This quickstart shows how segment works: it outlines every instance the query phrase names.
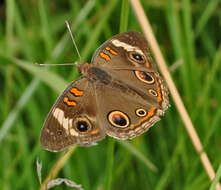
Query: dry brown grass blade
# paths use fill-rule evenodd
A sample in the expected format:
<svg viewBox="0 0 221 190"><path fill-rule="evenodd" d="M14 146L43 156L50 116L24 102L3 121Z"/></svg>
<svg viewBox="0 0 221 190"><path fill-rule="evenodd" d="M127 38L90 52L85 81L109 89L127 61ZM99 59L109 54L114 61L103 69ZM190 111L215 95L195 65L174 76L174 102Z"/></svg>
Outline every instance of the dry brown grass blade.
<svg viewBox="0 0 221 190"><path fill-rule="evenodd" d="M71 147L67 150L68 151L63 154L62 155L56 162L43 182L40 188L40 190L45 190L49 181L55 178L63 167L67 160L69 159L73 152L77 147L77 145Z"/></svg>
<svg viewBox="0 0 221 190"><path fill-rule="evenodd" d="M163 76L167 84L174 102L186 129L194 146L194 147L199 155L202 163L211 181L215 178L215 173L206 153L203 149L202 145L197 133L189 116L181 98L175 85L170 74L165 61L161 52L158 44L155 38L151 27L142 7L142 6L139 0L130 0L132 6L139 22L142 29L153 53L156 61ZM221 190L221 187L219 183L216 187L217 190Z"/></svg>

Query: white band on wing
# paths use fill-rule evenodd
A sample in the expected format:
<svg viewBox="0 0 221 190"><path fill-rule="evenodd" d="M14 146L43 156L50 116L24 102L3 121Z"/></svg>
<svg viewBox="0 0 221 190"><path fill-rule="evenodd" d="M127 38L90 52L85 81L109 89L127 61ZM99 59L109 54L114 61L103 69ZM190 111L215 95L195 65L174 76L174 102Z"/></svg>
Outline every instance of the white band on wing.
<svg viewBox="0 0 221 190"><path fill-rule="evenodd" d="M142 55L144 55L144 53L140 50L141 49L135 46L132 46L126 43L120 41L116 39L114 39L111 41L114 46L119 47L123 47L126 51L131 52L129 51L134 51L141 54Z"/></svg>

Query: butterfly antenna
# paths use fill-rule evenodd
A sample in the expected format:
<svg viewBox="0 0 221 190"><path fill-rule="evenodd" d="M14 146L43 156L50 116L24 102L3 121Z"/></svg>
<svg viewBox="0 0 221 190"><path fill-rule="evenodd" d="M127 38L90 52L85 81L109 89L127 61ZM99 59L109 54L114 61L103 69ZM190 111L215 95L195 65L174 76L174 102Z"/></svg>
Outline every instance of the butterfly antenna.
<svg viewBox="0 0 221 190"><path fill-rule="evenodd" d="M74 66L72 65L78 66L79 63L77 62L73 63L69 63L59 64L43 64L35 63L36 66ZM68 22L69 21L65 21L67 27L71 37L73 43L78 55L80 59L81 62L82 59L76 44L72 33L71 30L70 26Z"/></svg>
<svg viewBox="0 0 221 190"><path fill-rule="evenodd" d="M73 66L74 65L75 66L79 63L77 62L73 63L69 63L59 64L43 64L35 63L36 66Z"/></svg>
<svg viewBox="0 0 221 190"><path fill-rule="evenodd" d="M80 59L80 62L82 60L81 56L77 47L76 42L75 44L75 39L74 38L69 24L68 21L65 21L67 27L71 37L73 43L78 55Z"/></svg>

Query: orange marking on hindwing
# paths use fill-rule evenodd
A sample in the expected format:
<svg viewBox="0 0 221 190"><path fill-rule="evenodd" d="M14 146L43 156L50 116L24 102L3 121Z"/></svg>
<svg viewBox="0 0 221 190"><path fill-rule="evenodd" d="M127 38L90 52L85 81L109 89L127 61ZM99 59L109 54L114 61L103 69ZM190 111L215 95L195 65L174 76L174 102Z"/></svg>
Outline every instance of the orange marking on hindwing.
<svg viewBox="0 0 221 190"><path fill-rule="evenodd" d="M162 95L159 82L157 81L156 80L157 86L157 100L160 104L162 101Z"/></svg>
<svg viewBox="0 0 221 190"><path fill-rule="evenodd" d="M99 130L97 129L90 132L92 133L90 134L94 135L99 133Z"/></svg>
<svg viewBox="0 0 221 190"><path fill-rule="evenodd" d="M111 57L110 59L110 56L102 52L99 54L103 59L107 60L105 61L110 61Z"/></svg>
<svg viewBox="0 0 221 190"><path fill-rule="evenodd" d="M117 52L112 49L108 47L104 48L112 54L115 55L119 54Z"/></svg>
<svg viewBox="0 0 221 190"><path fill-rule="evenodd" d="M69 91L72 93L76 96L81 96L85 93L82 91L77 89L77 88L73 88Z"/></svg>
<svg viewBox="0 0 221 190"><path fill-rule="evenodd" d="M130 126L129 128L133 129L134 128L141 125L142 123L146 121L153 116L154 116L156 109L156 107L151 107L149 111L146 116L141 119L135 124Z"/></svg>
<svg viewBox="0 0 221 190"><path fill-rule="evenodd" d="M149 61L146 61L145 65L148 69L150 66L150 65Z"/></svg>
<svg viewBox="0 0 221 190"><path fill-rule="evenodd" d="M68 106L76 106L78 104L74 101L69 101L68 97L66 97L65 96L64 101Z"/></svg>

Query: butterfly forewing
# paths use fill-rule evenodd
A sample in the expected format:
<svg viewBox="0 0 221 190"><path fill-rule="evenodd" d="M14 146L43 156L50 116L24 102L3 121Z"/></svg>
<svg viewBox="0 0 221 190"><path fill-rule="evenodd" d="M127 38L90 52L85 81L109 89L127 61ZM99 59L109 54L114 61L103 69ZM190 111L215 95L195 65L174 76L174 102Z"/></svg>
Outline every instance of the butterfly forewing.
<svg viewBox="0 0 221 190"><path fill-rule="evenodd" d="M49 113L44 124L42 131L40 140L43 147L48 150L53 151L59 151L68 147L73 144L90 145L97 141L105 137L103 130L101 130L96 118L97 110L97 106L94 94L93 86L87 79L83 77L75 81L67 87L67 88L58 99L53 107Z"/></svg>

